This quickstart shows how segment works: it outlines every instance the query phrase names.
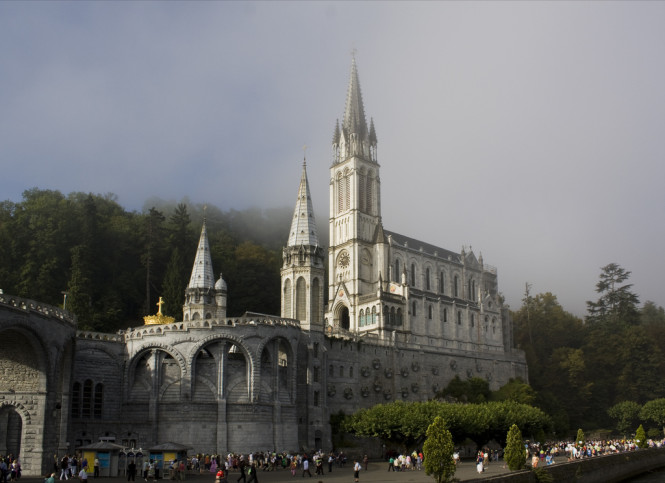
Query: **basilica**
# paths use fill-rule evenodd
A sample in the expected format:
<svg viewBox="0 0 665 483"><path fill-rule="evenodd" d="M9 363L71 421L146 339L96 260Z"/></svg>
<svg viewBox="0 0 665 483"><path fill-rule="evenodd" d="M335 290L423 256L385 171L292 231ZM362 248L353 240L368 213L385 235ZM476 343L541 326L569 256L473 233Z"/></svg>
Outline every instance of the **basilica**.
<svg viewBox="0 0 665 483"><path fill-rule="evenodd" d="M4 377L0 385L0 454L20 454L25 474L43 474L51 469L54 457L104 442L132 451L172 443L193 452L218 453L270 450L332 449L330 415L392 401L423 401L431 398L453 378L484 377L494 390L516 377L529 379L524 354L513 347L511 319L499 293L497 270L470 250L453 251L383 228L381 209L381 181L374 121L367 123L355 58L352 63L343 118L334 127L330 170L329 247L320 246L306 169L303 164L290 231L285 243L281 273L281 314L270 315L248 312L238 317L227 317L227 284L213 269L204 220L180 321L158 315L119 333L109 334L78 330L75 317L61 309L0 293L0 333L5 344L0 360Z"/></svg>

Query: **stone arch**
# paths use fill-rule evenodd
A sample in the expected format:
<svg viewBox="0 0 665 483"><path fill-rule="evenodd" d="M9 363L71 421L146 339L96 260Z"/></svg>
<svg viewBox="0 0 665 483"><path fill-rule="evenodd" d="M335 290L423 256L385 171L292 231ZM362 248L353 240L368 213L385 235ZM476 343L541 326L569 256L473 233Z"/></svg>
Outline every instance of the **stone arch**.
<svg viewBox="0 0 665 483"><path fill-rule="evenodd" d="M138 349L127 365L125 376L128 399L134 399L145 400L155 396L163 397L167 395L165 388L170 388L169 399L179 399L179 389L175 390L174 382L178 383L178 389L188 373L187 364L182 354L172 347L165 344L146 344ZM150 371L156 369L147 367L151 364L149 357L151 351L159 351L167 356L157 361L161 364L158 369L161 375L160 379L160 387L156 389L156 394L152 394L152 385L146 381L148 377L152 377ZM170 367L169 360L173 360L177 367L177 372ZM146 393L139 390L145 388L146 385L151 389ZM139 367L140 362L145 360L145 367Z"/></svg>
<svg viewBox="0 0 665 483"><path fill-rule="evenodd" d="M348 307L344 303L339 303L336 307L334 313L334 325L345 330L350 330L350 312Z"/></svg>
<svg viewBox="0 0 665 483"><path fill-rule="evenodd" d="M247 347L244 340L238 336L224 333L212 335L200 340L190 352L189 357L191 367L192 389L191 387L192 398L198 401L207 400L227 399L236 402L249 402L253 393L252 384L254 370L256 366L254 354Z"/></svg>
<svg viewBox="0 0 665 483"><path fill-rule="evenodd" d="M260 372L259 381L260 385L259 400L265 402L271 402L278 401L284 403L290 403L295 400L296 362L296 352L288 338L284 335L279 334L261 342L256 352L260 355Z"/></svg>

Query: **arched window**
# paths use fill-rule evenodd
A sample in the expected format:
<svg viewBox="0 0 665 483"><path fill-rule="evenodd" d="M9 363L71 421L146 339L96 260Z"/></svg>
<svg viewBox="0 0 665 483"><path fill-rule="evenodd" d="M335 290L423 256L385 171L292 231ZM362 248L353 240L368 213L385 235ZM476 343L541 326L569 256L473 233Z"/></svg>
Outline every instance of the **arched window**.
<svg viewBox="0 0 665 483"><path fill-rule="evenodd" d="M353 367L352 365L349 369L349 377L352 378L353 378L354 370L353 372Z"/></svg>
<svg viewBox="0 0 665 483"><path fill-rule="evenodd" d="M412 316L416 317L415 316L417 315L416 310L416 303L414 300L412 303Z"/></svg>
<svg viewBox="0 0 665 483"><path fill-rule="evenodd" d="M428 267L426 270L426 276L425 280L426 290L428 290L429 291L431 289L430 284L430 270Z"/></svg>
<svg viewBox="0 0 665 483"><path fill-rule="evenodd" d="M284 291L283 295L284 305L284 313L285 317L289 318L293 318L291 303L291 283L290 279L286 279L284 285Z"/></svg>
<svg viewBox="0 0 665 483"><path fill-rule="evenodd" d="M471 314L471 318L470 322L472 328L473 327L475 326L475 314Z"/></svg>
<svg viewBox="0 0 665 483"><path fill-rule="evenodd" d="M307 302L306 283L303 277L301 277L297 280L296 287L296 320L306 320L307 316Z"/></svg>
<svg viewBox="0 0 665 483"><path fill-rule="evenodd" d="M371 318L371 324L375 324L376 322L376 306L374 306L372 307Z"/></svg>
<svg viewBox="0 0 665 483"><path fill-rule="evenodd" d="M402 326L403 322L403 317L401 308L398 308L396 312L396 325L401 326Z"/></svg>
<svg viewBox="0 0 665 483"><path fill-rule="evenodd" d="M384 324L389 325L391 324L390 317L390 312L388 306L384 306L383 308Z"/></svg>
<svg viewBox="0 0 665 483"><path fill-rule="evenodd" d="M443 311L443 322L448 322L447 312L447 308L444 308Z"/></svg>
<svg viewBox="0 0 665 483"><path fill-rule="evenodd" d="M339 323L341 328L345 330L349 330L350 326L350 321L349 312L348 308L344 306L341 310L340 312Z"/></svg>
<svg viewBox="0 0 665 483"><path fill-rule="evenodd" d="M334 367L331 363L331 365L329 365L329 375L330 377L334 376Z"/></svg>
<svg viewBox="0 0 665 483"><path fill-rule="evenodd" d="M344 181L344 185L345 185L344 189L345 193L344 206L344 210L346 210L350 209L350 196L351 192L350 185L350 174L348 170L345 171Z"/></svg>
<svg viewBox="0 0 665 483"><path fill-rule="evenodd" d="M363 309L360 310L359 319L359 326L361 327L365 326L365 313Z"/></svg>
<svg viewBox="0 0 665 483"><path fill-rule="evenodd" d="M459 280L457 275L455 275L454 278L454 297L458 297L459 295L459 291L458 293L459 287Z"/></svg>
<svg viewBox="0 0 665 483"><path fill-rule="evenodd" d="M392 307L390 311L390 317L392 325L398 325L397 323L395 307Z"/></svg>
<svg viewBox="0 0 665 483"><path fill-rule="evenodd" d="M400 283L401 281L400 264L399 259L396 259L395 262L395 270L394 279L393 281Z"/></svg>
<svg viewBox="0 0 665 483"><path fill-rule="evenodd" d="M340 366L339 369L339 375L340 377L344 377L344 366Z"/></svg>
<svg viewBox="0 0 665 483"><path fill-rule="evenodd" d="M433 314L433 309L432 305L429 305L428 310L428 317L431 321Z"/></svg>
<svg viewBox="0 0 665 483"><path fill-rule="evenodd" d="M440 272L439 277L439 291L441 294L445 294L444 281L444 272Z"/></svg>
<svg viewBox="0 0 665 483"><path fill-rule="evenodd" d="M416 286L415 266L415 264L412 263L411 266L410 277L411 275L411 286L414 287Z"/></svg>
<svg viewBox="0 0 665 483"><path fill-rule="evenodd" d="M463 312L459 311L457 313L457 321L458 325L461 325L462 321L462 313Z"/></svg>

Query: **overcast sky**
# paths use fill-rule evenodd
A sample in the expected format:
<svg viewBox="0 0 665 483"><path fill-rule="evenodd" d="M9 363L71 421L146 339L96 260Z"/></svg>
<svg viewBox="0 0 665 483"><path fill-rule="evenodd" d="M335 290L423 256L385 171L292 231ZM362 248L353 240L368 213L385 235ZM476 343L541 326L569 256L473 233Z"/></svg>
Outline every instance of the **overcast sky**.
<svg viewBox="0 0 665 483"><path fill-rule="evenodd" d="M665 2L196 2L0 2L0 199L20 201L23 190L32 188L116 194L122 207L140 211L151 196L230 208L294 206L306 143L308 172L319 231L327 230L328 188L332 136L336 118L342 118L353 48L356 56L366 113L376 124L382 187L383 227L455 251L468 247L498 269L500 289L513 309L520 307L526 281L535 293L553 292L567 311L585 316L585 301L598 298L594 291L601 267L614 261L629 271L640 300L665 305L665 191L665 27Z"/></svg>

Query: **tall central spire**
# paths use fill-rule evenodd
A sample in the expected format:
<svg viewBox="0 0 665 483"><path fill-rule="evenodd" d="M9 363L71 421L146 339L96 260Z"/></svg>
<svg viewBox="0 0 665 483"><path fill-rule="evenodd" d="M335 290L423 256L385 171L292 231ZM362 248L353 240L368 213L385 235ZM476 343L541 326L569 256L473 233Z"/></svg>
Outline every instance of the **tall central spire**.
<svg viewBox="0 0 665 483"><path fill-rule="evenodd" d="M353 56L349 84L347 95L345 111L342 126L346 134L357 134L361 140L365 140L368 132L364 109L355 56Z"/></svg>

